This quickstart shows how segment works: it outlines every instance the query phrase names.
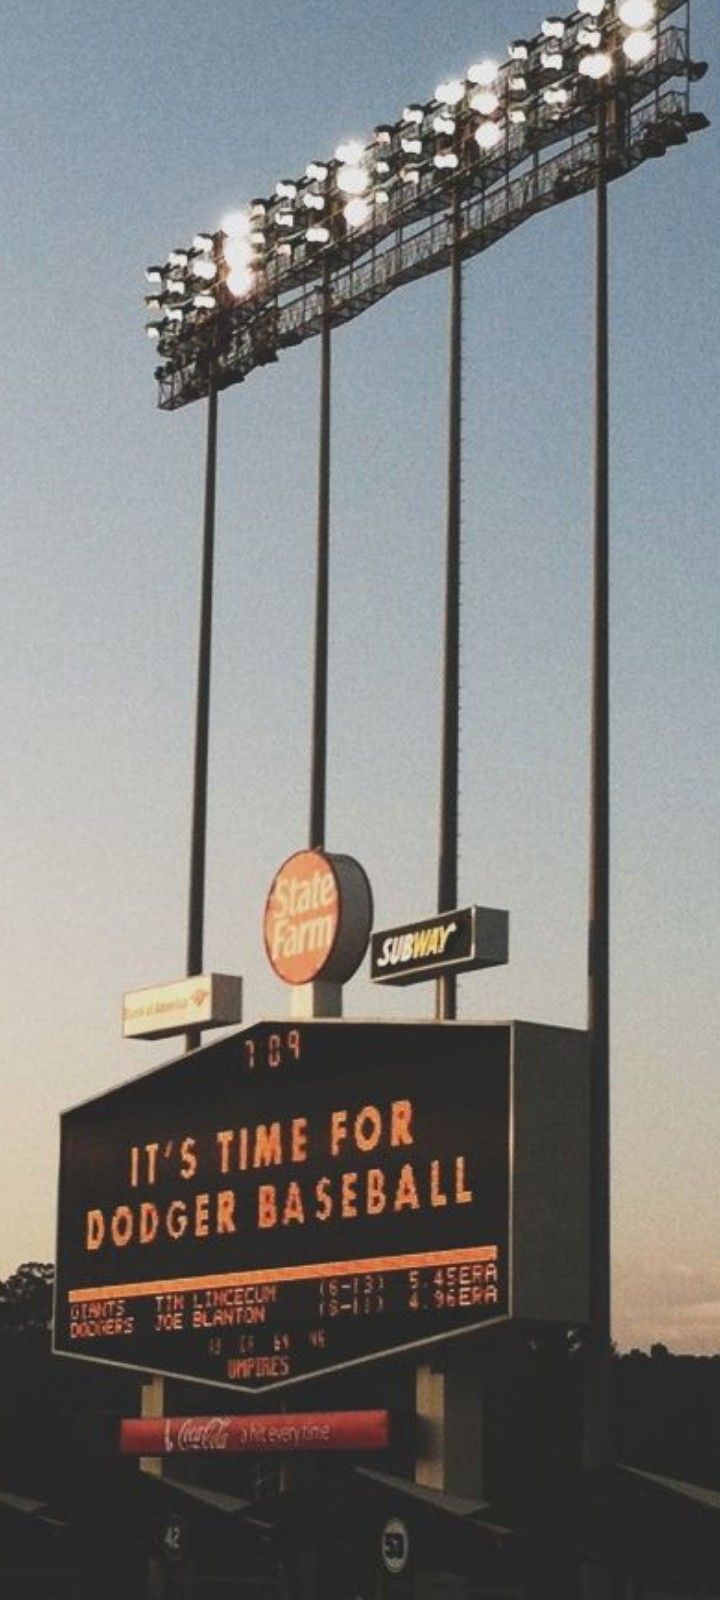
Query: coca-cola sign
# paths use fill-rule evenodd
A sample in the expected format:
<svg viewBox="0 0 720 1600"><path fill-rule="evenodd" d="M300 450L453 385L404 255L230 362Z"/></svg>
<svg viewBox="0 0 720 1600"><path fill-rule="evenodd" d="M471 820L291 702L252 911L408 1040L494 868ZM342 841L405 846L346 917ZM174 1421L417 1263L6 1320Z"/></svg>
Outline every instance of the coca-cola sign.
<svg viewBox="0 0 720 1600"><path fill-rule="evenodd" d="M123 1455L167 1455L175 1452L212 1453L385 1450L389 1442L389 1413L385 1410L334 1412L281 1413L276 1415L171 1417L121 1420L120 1450Z"/></svg>
<svg viewBox="0 0 720 1600"><path fill-rule="evenodd" d="M230 1418L218 1416L212 1417L189 1417L181 1419L164 1418L164 1453L169 1453L176 1449L181 1452L186 1451L204 1452L223 1451L228 1448Z"/></svg>

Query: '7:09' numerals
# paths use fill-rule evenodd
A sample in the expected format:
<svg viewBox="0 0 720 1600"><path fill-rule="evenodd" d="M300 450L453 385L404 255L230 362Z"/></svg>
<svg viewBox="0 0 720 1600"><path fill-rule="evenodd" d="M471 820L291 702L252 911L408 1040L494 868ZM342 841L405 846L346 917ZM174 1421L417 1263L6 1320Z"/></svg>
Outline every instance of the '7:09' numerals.
<svg viewBox="0 0 720 1600"><path fill-rule="evenodd" d="M299 1062L301 1055L301 1034L299 1028L292 1028L279 1032L271 1032L265 1039L249 1037L243 1040L246 1067L251 1070L261 1067L276 1069L295 1061Z"/></svg>

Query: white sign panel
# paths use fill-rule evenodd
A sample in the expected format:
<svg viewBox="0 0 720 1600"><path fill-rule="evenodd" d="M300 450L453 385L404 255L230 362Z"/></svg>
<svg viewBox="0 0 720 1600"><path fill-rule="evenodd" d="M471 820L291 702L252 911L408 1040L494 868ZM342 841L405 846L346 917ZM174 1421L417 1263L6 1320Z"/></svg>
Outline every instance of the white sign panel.
<svg viewBox="0 0 720 1600"><path fill-rule="evenodd" d="M241 977L210 973L194 976L169 984L126 993L123 998L122 1032L125 1038L153 1039L171 1036L195 1027L211 1028L231 1025L242 1021L242 981Z"/></svg>

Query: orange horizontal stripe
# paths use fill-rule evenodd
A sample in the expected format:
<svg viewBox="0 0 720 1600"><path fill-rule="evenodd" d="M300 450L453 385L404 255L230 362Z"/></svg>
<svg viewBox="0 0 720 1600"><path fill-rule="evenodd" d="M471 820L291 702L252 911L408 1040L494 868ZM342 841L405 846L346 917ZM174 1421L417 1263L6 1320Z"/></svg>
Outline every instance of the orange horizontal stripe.
<svg viewBox="0 0 720 1600"><path fill-rule="evenodd" d="M315 1280L320 1278L417 1268L464 1264L476 1261L496 1261L498 1252L497 1245L488 1245L472 1248L423 1252L294 1266L158 1280L68 1290L67 1300L70 1304L106 1298L134 1298L148 1295L269 1283Z"/></svg>

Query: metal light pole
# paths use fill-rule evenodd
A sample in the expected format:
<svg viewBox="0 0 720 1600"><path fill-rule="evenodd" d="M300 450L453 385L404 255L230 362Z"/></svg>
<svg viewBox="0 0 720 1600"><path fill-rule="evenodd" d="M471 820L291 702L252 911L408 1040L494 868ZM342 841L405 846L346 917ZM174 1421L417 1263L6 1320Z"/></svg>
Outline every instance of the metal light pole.
<svg viewBox="0 0 720 1600"><path fill-rule="evenodd" d="M452 240L450 266L449 390L448 425L446 562L445 591L443 705L438 888L438 911L449 910L457 905L459 747L460 528L461 512L461 398L462 267L460 189L456 182L452 203ZM436 1018L448 1021L456 1016L456 974L445 973L436 980Z"/></svg>
<svg viewBox="0 0 720 1600"><path fill-rule="evenodd" d="M203 970L203 948L207 815L208 761L214 544L217 453L217 420L218 392L216 375L213 369L208 396L203 538L197 679L195 739L186 970L189 977ZM190 1028L185 1035L186 1052L197 1048L201 1041L200 1028Z"/></svg>
<svg viewBox="0 0 720 1600"><path fill-rule="evenodd" d="M320 396L315 621L309 844L311 848L323 848L325 841L327 739L328 619L329 571L330 447L331 408L331 338L329 268L326 261L322 284L322 315L320 361Z"/></svg>
<svg viewBox="0 0 720 1600"><path fill-rule="evenodd" d="M607 144L609 115L613 106L605 89L600 90L597 124L594 429L593 587L591 654L590 829L588 961L588 1016L590 1093L590 1334L585 1381L583 1444L584 1465L595 1466L610 1462L612 1454L610 1336L609 968L609 472Z"/></svg>

